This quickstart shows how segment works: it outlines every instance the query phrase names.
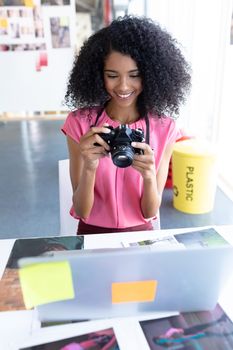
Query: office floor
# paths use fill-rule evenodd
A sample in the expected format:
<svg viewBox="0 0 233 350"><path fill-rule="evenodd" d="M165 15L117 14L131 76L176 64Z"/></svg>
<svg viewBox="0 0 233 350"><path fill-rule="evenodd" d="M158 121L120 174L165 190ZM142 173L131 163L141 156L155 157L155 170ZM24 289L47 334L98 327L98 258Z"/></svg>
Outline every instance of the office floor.
<svg viewBox="0 0 233 350"><path fill-rule="evenodd" d="M67 158L66 139L60 131L63 120L32 120L28 121L0 122L0 238L30 237L43 236L52 236L59 233L59 207L58 184L58 160ZM164 190L163 201L160 211L162 229L170 228L189 227L193 226L233 224L233 204L223 193L220 189L217 189L215 204L213 211L207 214L197 215L185 214L174 209L172 205L172 192L169 188Z"/></svg>

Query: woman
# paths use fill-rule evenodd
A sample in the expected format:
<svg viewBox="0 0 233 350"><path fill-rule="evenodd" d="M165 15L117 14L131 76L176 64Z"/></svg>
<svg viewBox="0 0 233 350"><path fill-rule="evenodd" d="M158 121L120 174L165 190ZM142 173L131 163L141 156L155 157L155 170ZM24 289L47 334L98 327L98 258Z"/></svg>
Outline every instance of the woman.
<svg viewBox="0 0 233 350"><path fill-rule="evenodd" d="M66 103L74 109L68 116L62 129L67 138L70 160L70 173L73 190L73 206L70 214L80 219L77 233L98 233L149 230L153 229L152 222L159 210L163 190L166 180L173 144L181 135L171 116L178 113L180 103L184 101L184 96L190 85L189 67L172 37L150 19L126 16L113 21L109 26L93 34L84 44L75 60L70 76L66 96ZM112 146L113 137L117 136L116 148L120 147L122 129L126 141L125 147L133 154L131 165L123 168L116 166L109 155L115 152ZM145 142L128 136L130 132L145 135Z"/></svg>

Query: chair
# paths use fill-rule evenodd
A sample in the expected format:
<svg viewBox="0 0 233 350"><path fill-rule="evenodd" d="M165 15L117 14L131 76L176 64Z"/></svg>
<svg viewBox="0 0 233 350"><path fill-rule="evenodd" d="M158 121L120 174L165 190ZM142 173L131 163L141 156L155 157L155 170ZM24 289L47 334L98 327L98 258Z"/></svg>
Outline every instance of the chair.
<svg viewBox="0 0 233 350"><path fill-rule="evenodd" d="M78 224L78 220L73 218L69 213L72 203L72 187L70 179L69 168L69 159L65 159L63 160L59 160L58 164L59 170L59 191L60 213L60 235L76 235L77 231ZM157 220L152 220L154 230L160 229L160 220L159 213L158 211Z"/></svg>
<svg viewBox="0 0 233 350"><path fill-rule="evenodd" d="M157 216L156 220L152 220L153 229L155 230L159 230L161 229L160 220L160 213L158 210L157 215Z"/></svg>
<svg viewBox="0 0 233 350"><path fill-rule="evenodd" d="M60 214L60 235L77 235L78 220L73 218L69 213L72 203L72 187L70 179L69 168L69 159L65 159L63 160L59 160L58 164L59 178L59 192Z"/></svg>

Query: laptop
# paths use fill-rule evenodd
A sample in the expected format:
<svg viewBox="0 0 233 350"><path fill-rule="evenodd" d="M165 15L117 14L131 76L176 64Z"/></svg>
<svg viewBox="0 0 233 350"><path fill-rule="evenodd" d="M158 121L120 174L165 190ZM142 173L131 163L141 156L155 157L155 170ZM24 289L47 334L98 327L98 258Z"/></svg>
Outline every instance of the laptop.
<svg viewBox="0 0 233 350"><path fill-rule="evenodd" d="M103 249L55 252L48 256L19 259L19 266L43 262L68 261L71 267L75 298L41 305L37 307L40 321L59 321L82 320L102 318L132 316L141 316L151 312L164 311L175 311L184 312L206 310L210 310L215 307L221 291L232 272L233 254L233 247L228 245L209 248L159 248L153 249L153 247L145 246L126 248Z"/></svg>

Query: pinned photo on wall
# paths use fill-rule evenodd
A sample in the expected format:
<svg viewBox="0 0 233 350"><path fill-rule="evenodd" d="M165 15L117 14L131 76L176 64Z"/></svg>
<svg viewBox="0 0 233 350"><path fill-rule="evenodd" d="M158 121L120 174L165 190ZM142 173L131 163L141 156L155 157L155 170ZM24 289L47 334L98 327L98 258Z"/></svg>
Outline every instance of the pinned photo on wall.
<svg viewBox="0 0 233 350"><path fill-rule="evenodd" d="M38 38L43 38L44 36L44 26L43 21L42 10L41 6L35 6L33 9L33 17L34 21L35 37Z"/></svg>
<svg viewBox="0 0 233 350"><path fill-rule="evenodd" d="M1 11L0 9L0 36L7 36L9 34L8 29L9 31L8 26L8 22L6 14L6 11Z"/></svg>
<svg viewBox="0 0 233 350"><path fill-rule="evenodd" d="M0 6L20 6L35 7L33 6L38 5L38 0L1 0L0 2Z"/></svg>
<svg viewBox="0 0 233 350"><path fill-rule="evenodd" d="M11 49L11 45L4 44L0 44L0 51L10 51Z"/></svg>
<svg viewBox="0 0 233 350"><path fill-rule="evenodd" d="M53 5L57 6L70 5L70 0L41 0L41 5L49 6L53 6Z"/></svg>
<svg viewBox="0 0 233 350"><path fill-rule="evenodd" d="M76 51L79 52L84 42L85 41L86 41L91 34L92 33L91 14L89 13L81 13L81 12L76 14L76 36L75 40L76 46Z"/></svg>
<svg viewBox="0 0 233 350"><path fill-rule="evenodd" d="M69 17L65 16L67 17L51 17L50 20L51 37L52 43L52 48L67 48L71 47L70 36L70 34Z"/></svg>
<svg viewBox="0 0 233 350"><path fill-rule="evenodd" d="M25 4L24 0L1 0L0 2L0 6L25 6Z"/></svg>

